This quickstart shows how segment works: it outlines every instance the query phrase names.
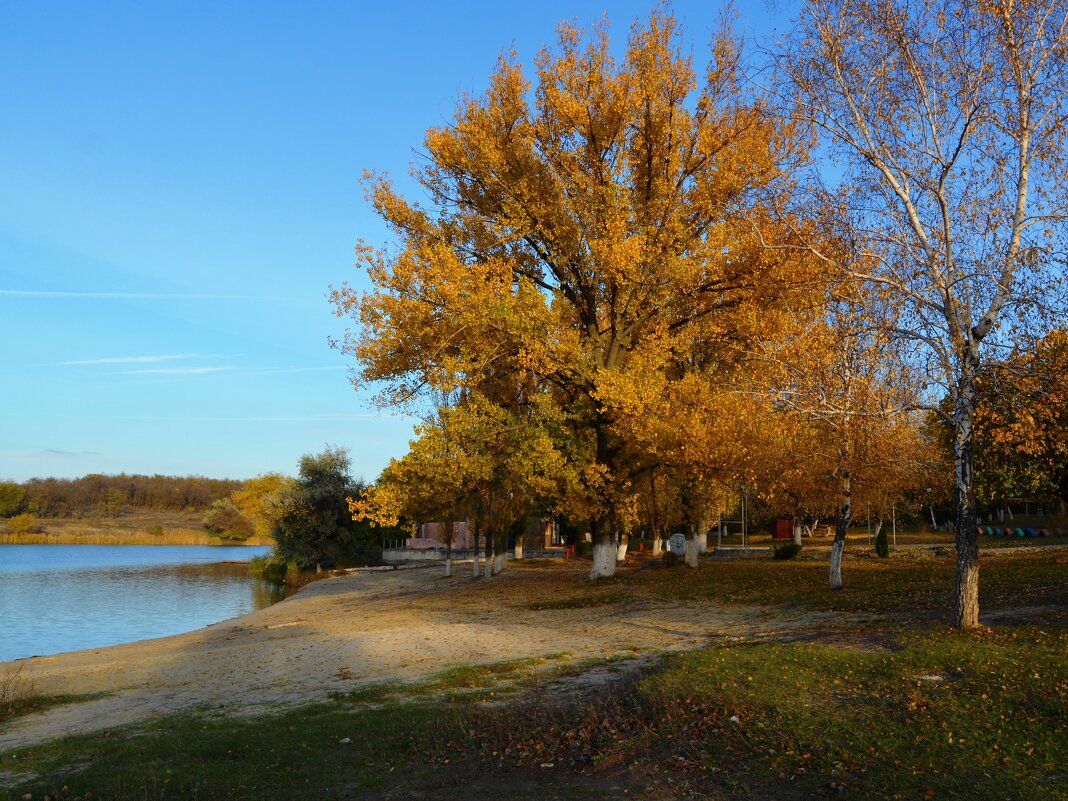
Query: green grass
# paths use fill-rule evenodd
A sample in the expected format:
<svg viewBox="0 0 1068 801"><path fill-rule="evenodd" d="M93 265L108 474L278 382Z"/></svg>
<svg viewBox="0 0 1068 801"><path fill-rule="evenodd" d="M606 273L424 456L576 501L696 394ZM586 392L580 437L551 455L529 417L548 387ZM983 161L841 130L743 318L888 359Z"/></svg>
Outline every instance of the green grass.
<svg viewBox="0 0 1068 801"><path fill-rule="evenodd" d="M78 703L101 697L101 694L89 694L77 695L67 694L51 695L39 693L33 683L23 676L22 663L6 663L0 671L0 723L5 723L23 716L43 711L53 707L74 703Z"/></svg>
<svg viewBox="0 0 1068 801"><path fill-rule="evenodd" d="M682 710L681 719L702 725L724 750L702 747L692 750L696 774L713 784L734 781L755 785L790 786L789 798L842 790L846 797L922 798L932 789L935 797L1056 799L1065 797L1065 755L1068 751L1068 633L1029 627L1010 631L974 634L939 631L901 634L899 651L868 651L806 643L777 644L707 649L674 659L668 668L641 684L641 691L667 708ZM686 715L685 698L699 697L707 715Z"/></svg>
<svg viewBox="0 0 1068 801"><path fill-rule="evenodd" d="M847 553L843 568L844 591L831 591L828 587L829 564L825 559L765 560L706 560L696 571L680 565L669 569L652 567L630 573L619 581L633 590L672 600L704 600L725 603L789 606L804 610L827 612L869 612L924 619L949 619L954 585L955 561L952 555L940 557L897 557L886 559ZM985 613L999 609L1059 605L1062 619L1068 595L1068 553L1056 551L1021 554L999 551L981 559L980 608Z"/></svg>
<svg viewBox="0 0 1068 801"><path fill-rule="evenodd" d="M39 712L55 707L75 703L81 703L101 697L103 694L63 695L54 695L32 694L18 698L0 702L0 723L5 723L20 717Z"/></svg>
<svg viewBox="0 0 1068 801"><path fill-rule="evenodd" d="M332 695L334 701L358 705L381 705L424 700L429 697L439 697L449 701L460 700L487 700L502 698L563 673L571 667L566 664L571 655L562 653L547 656L507 660L493 663L459 665L441 672L424 681L407 683L401 682L379 682L364 684L351 691Z"/></svg>

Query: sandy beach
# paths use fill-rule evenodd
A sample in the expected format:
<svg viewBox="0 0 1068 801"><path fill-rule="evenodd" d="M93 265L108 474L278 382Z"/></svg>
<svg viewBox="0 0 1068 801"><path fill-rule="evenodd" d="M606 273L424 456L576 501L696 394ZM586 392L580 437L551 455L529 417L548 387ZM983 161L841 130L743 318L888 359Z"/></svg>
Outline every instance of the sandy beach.
<svg viewBox="0 0 1068 801"><path fill-rule="evenodd" d="M802 624L755 608L628 600L580 609L534 609L539 603L583 585L589 565L558 562L552 565L510 565L504 575L472 581L463 565L452 578L444 579L440 565L411 570L359 573L316 581L280 604L186 634L106 648L28 659L0 666L21 665L22 675L39 694L103 694L100 698L58 707L11 722L0 733L0 750L13 749L67 735L89 733L143 722L167 713L193 710L207 714L248 715L321 700L372 681L419 681L451 666L566 653L571 660L640 652L681 650L706 644L710 637L756 635Z"/></svg>

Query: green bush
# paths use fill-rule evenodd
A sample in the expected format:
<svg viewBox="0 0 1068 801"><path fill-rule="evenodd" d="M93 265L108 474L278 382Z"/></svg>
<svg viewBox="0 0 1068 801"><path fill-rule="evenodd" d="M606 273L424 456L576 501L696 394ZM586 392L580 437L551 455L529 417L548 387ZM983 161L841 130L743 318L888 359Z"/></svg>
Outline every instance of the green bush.
<svg viewBox="0 0 1068 801"><path fill-rule="evenodd" d="M802 549L801 545L791 541L782 545L774 549L774 558L780 560L786 560L794 558Z"/></svg>
<svg viewBox="0 0 1068 801"><path fill-rule="evenodd" d="M203 527L224 539L243 541L252 536L255 530L254 523L243 514L229 498L214 501L203 519Z"/></svg>
<svg viewBox="0 0 1068 801"><path fill-rule="evenodd" d="M249 561L249 572L251 576L261 578L277 584L292 584L296 585L304 583L301 579L302 572L296 562L288 561L277 556L269 556L265 557L255 557Z"/></svg>
<svg viewBox="0 0 1068 801"><path fill-rule="evenodd" d="M886 530L884 526L879 532L876 537L875 544L875 550L878 556L884 558L889 556L889 542Z"/></svg>

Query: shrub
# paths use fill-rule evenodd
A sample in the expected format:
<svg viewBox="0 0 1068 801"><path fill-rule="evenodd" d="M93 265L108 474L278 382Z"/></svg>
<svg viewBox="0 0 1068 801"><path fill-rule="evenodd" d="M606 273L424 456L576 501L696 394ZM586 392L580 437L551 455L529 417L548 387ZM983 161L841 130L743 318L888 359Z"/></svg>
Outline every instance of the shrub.
<svg viewBox="0 0 1068 801"><path fill-rule="evenodd" d="M22 513L10 518L7 523L10 533L17 535L23 535L42 532L43 530L35 514L29 513Z"/></svg>
<svg viewBox="0 0 1068 801"><path fill-rule="evenodd" d="M885 527L880 529L875 541L875 550L878 556L884 558L889 556L889 541Z"/></svg>
<svg viewBox="0 0 1068 801"><path fill-rule="evenodd" d="M679 563L679 556L670 550L666 550L661 557L661 564L665 567L672 567Z"/></svg>
<svg viewBox="0 0 1068 801"><path fill-rule="evenodd" d="M221 499L213 502L203 520L203 527L225 539L234 540L247 540L254 532L254 523L245 516L230 499Z"/></svg>
<svg viewBox="0 0 1068 801"><path fill-rule="evenodd" d="M774 558L780 560L792 559L802 550L802 546L792 541L774 549Z"/></svg>
<svg viewBox="0 0 1068 801"><path fill-rule="evenodd" d="M296 562L286 560L275 555L263 557L255 557L249 561L249 571L251 576L261 578L274 583L297 586L307 583L309 574L302 572Z"/></svg>
<svg viewBox="0 0 1068 801"><path fill-rule="evenodd" d="M165 530L163 526L159 524L156 524L148 528L147 533L152 536L156 537L160 537L165 534Z"/></svg>
<svg viewBox="0 0 1068 801"><path fill-rule="evenodd" d="M0 482L0 517L9 517L15 515L18 511L22 504L25 494L23 487L12 482Z"/></svg>

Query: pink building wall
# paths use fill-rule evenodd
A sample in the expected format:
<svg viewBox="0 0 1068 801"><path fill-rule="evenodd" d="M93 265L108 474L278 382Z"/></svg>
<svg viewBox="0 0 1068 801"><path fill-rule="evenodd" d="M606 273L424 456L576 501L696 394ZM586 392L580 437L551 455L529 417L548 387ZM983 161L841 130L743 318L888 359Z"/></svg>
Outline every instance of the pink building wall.
<svg viewBox="0 0 1068 801"><path fill-rule="evenodd" d="M406 547L412 549L442 549L446 548L441 540L442 524L434 521L421 524L418 537L408 539ZM453 550L465 550L473 547L473 538L467 522L456 522L454 528L454 539L452 545Z"/></svg>

